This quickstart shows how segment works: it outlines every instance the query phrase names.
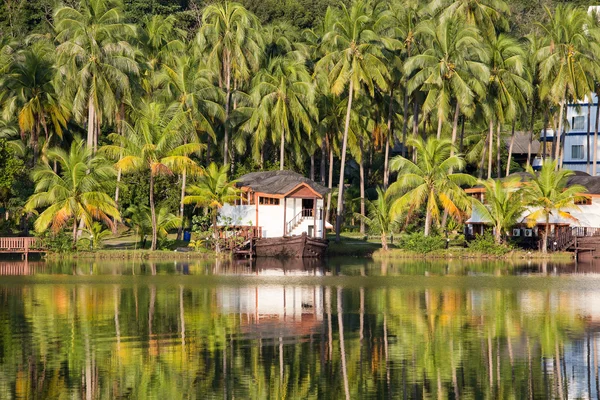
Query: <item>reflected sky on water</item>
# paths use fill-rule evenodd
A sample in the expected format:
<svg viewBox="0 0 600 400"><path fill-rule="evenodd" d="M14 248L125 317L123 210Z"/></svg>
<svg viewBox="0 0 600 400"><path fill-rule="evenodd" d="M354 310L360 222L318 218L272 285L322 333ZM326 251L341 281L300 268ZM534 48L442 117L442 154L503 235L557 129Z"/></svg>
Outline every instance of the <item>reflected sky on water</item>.
<svg viewBox="0 0 600 400"><path fill-rule="evenodd" d="M225 398L263 399L452 398L599 398L600 294L600 264L539 264L532 262L378 262L355 259L334 259L326 261L260 260L256 263L216 261L192 262L0 262L0 399L56 398L109 399L115 398L198 399Z"/></svg>

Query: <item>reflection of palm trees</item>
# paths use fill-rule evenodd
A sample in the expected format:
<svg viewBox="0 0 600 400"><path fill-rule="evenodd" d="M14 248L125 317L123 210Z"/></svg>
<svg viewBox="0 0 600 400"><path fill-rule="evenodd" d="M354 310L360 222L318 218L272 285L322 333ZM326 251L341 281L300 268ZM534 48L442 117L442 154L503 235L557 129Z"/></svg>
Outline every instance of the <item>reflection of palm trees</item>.
<svg viewBox="0 0 600 400"><path fill-rule="evenodd" d="M343 380L345 395L346 400L351 399L350 395L348 377L346 362L346 355L344 338L343 315L342 292L342 288L338 286L337 291L337 305L338 321L339 337L341 357L342 368Z"/></svg>

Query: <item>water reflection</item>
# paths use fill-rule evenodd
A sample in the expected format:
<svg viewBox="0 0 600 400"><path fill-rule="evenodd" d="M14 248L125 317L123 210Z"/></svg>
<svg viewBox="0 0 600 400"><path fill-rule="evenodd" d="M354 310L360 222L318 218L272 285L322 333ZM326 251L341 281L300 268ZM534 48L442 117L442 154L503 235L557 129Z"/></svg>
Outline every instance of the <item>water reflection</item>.
<svg viewBox="0 0 600 400"><path fill-rule="evenodd" d="M530 398L597 398L599 394L600 289L583 291L551 285L534 288L494 288L496 270L519 274L512 266L484 265L459 272L453 264L410 265L415 274L481 274L489 283L485 288L456 286L452 275L444 286L346 285L347 276L362 277L399 274L402 265L335 261L328 264L283 263L273 260L266 264L228 263L150 263L125 265L94 263L55 265L17 263L0 270L4 275L29 274L21 280L0 281L0 398L214 398ZM33 282L28 275L81 274L148 275L144 279L121 277L125 282ZM221 274L232 279L202 285L185 281L185 274L206 275ZM597 270L579 265L573 272L589 274ZM254 280L254 277L287 276L288 280ZM182 279L165 284L164 275L182 275ZM532 266L528 273L542 274L543 266ZM590 280L587 276L565 277L574 282ZM294 279L316 277L299 285ZM570 266L556 266L563 275ZM545 266L549 275L555 267Z"/></svg>

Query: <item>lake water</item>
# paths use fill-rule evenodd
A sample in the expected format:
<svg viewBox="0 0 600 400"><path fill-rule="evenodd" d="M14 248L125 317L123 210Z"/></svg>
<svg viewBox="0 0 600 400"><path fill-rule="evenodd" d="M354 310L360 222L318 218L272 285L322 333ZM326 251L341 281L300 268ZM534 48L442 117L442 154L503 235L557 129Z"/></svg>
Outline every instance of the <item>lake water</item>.
<svg viewBox="0 0 600 400"><path fill-rule="evenodd" d="M355 259L335 259L324 262L262 260L255 264L220 262L121 263L113 262L0 262L0 399L119 399L364 399L449 398L474 399L600 398L600 264L467 263L463 261L382 263Z"/></svg>

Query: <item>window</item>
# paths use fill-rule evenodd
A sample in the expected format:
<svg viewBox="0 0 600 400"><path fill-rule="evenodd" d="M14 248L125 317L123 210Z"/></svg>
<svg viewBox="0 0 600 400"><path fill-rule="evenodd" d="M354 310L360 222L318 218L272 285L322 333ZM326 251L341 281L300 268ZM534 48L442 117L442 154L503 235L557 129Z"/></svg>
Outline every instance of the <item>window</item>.
<svg viewBox="0 0 600 400"><path fill-rule="evenodd" d="M262 205L279 205L279 200L278 198L266 197L260 197L259 200L259 204Z"/></svg>
<svg viewBox="0 0 600 400"><path fill-rule="evenodd" d="M576 116L572 118L572 124L571 129L574 131L583 131L585 128L585 116Z"/></svg>
<svg viewBox="0 0 600 400"><path fill-rule="evenodd" d="M590 205L592 204L592 200L591 197L586 196L582 196L582 197L577 198L575 202L576 205Z"/></svg>
<svg viewBox="0 0 600 400"><path fill-rule="evenodd" d="M582 145L573 145L572 147L572 151L571 158L574 159L584 159L584 146Z"/></svg>

